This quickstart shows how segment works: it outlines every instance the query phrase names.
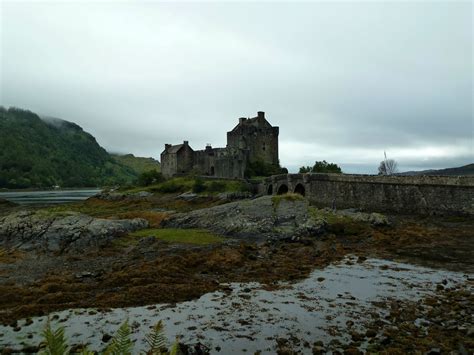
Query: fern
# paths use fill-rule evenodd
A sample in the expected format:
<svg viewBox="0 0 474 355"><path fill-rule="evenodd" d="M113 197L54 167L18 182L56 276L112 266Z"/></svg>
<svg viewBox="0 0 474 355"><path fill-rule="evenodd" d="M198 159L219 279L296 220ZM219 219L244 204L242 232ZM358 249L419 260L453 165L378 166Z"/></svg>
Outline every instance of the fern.
<svg viewBox="0 0 474 355"><path fill-rule="evenodd" d="M88 348L86 347L84 347L79 354L80 355L93 355L97 354L96 352L88 350Z"/></svg>
<svg viewBox="0 0 474 355"><path fill-rule="evenodd" d="M167 348L166 344L167 340L164 334L164 327L161 319L153 328L152 332L150 334L146 335L145 340L149 347L147 354L152 355L162 355L162 350Z"/></svg>
<svg viewBox="0 0 474 355"><path fill-rule="evenodd" d="M170 355L180 355L181 353L180 349L179 344L178 338L176 338L175 342L173 344L170 349L169 354Z"/></svg>
<svg viewBox="0 0 474 355"><path fill-rule="evenodd" d="M40 353L47 355L63 355L68 353L69 351L66 338L64 332L64 328L60 327L55 331L51 328L51 324L49 318L48 319L45 328L42 333L44 341L45 349Z"/></svg>
<svg viewBox="0 0 474 355"><path fill-rule="evenodd" d="M133 348L133 343L130 338L131 332L127 319L119 328L117 332L112 339L110 345L106 348L105 353L107 355L127 355L131 354L132 346Z"/></svg>

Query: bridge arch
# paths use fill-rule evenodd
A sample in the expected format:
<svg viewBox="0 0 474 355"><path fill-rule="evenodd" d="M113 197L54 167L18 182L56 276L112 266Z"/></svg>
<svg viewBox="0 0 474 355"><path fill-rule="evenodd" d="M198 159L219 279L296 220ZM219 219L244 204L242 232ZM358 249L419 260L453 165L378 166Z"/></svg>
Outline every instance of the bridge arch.
<svg viewBox="0 0 474 355"><path fill-rule="evenodd" d="M272 195L273 193L273 186L271 183L268 187L267 192L268 195Z"/></svg>
<svg viewBox="0 0 474 355"><path fill-rule="evenodd" d="M299 195L305 196L305 188L303 184L299 183L295 186L294 191L294 193L301 194Z"/></svg>
<svg viewBox="0 0 474 355"><path fill-rule="evenodd" d="M281 184L278 188L277 193L278 195L282 195L283 194L288 193L289 190L287 185L285 184Z"/></svg>

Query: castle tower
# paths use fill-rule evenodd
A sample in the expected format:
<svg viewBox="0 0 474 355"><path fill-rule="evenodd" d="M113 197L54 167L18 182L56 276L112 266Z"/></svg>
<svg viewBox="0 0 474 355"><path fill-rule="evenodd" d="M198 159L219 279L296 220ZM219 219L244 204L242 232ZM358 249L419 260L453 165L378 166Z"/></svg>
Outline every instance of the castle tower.
<svg viewBox="0 0 474 355"><path fill-rule="evenodd" d="M247 151L249 161L252 162L259 160L271 164L278 164L279 160L278 145L279 127L274 127L266 120L264 112L259 111L256 117L250 118L239 118L239 123L233 130L227 133L227 147L229 148L242 149Z"/></svg>

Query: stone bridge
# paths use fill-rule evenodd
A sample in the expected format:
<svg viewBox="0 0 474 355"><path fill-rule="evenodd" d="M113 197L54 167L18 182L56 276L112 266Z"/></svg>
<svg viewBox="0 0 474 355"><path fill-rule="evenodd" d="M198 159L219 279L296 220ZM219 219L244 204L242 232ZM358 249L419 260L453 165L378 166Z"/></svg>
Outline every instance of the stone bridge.
<svg viewBox="0 0 474 355"><path fill-rule="evenodd" d="M272 176L266 179L259 185L258 190L260 194L276 195L291 192L298 193L306 197L314 204L320 207L355 208L366 211L392 212L414 214L474 214L474 176L400 176L353 175L341 174L286 174Z"/></svg>

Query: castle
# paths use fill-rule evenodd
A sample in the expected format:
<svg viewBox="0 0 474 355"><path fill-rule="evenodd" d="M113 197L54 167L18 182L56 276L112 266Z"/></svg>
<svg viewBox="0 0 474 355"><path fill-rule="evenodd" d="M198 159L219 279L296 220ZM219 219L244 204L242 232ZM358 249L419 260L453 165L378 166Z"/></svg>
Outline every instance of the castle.
<svg viewBox="0 0 474 355"><path fill-rule="evenodd" d="M257 161L275 165L279 165L278 148L279 127L274 127L266 120L264 112L258 112L256 117L250 118L239 118L239 124L227 133L227 148L213 148L208 144L204 150L193 150L187 140L178 145L165 144L165 149L161 154L161 169L163 176L168 177L179 174L186 174L192 172L197 174L225 178L243 178L248 164Z"/></svg>

